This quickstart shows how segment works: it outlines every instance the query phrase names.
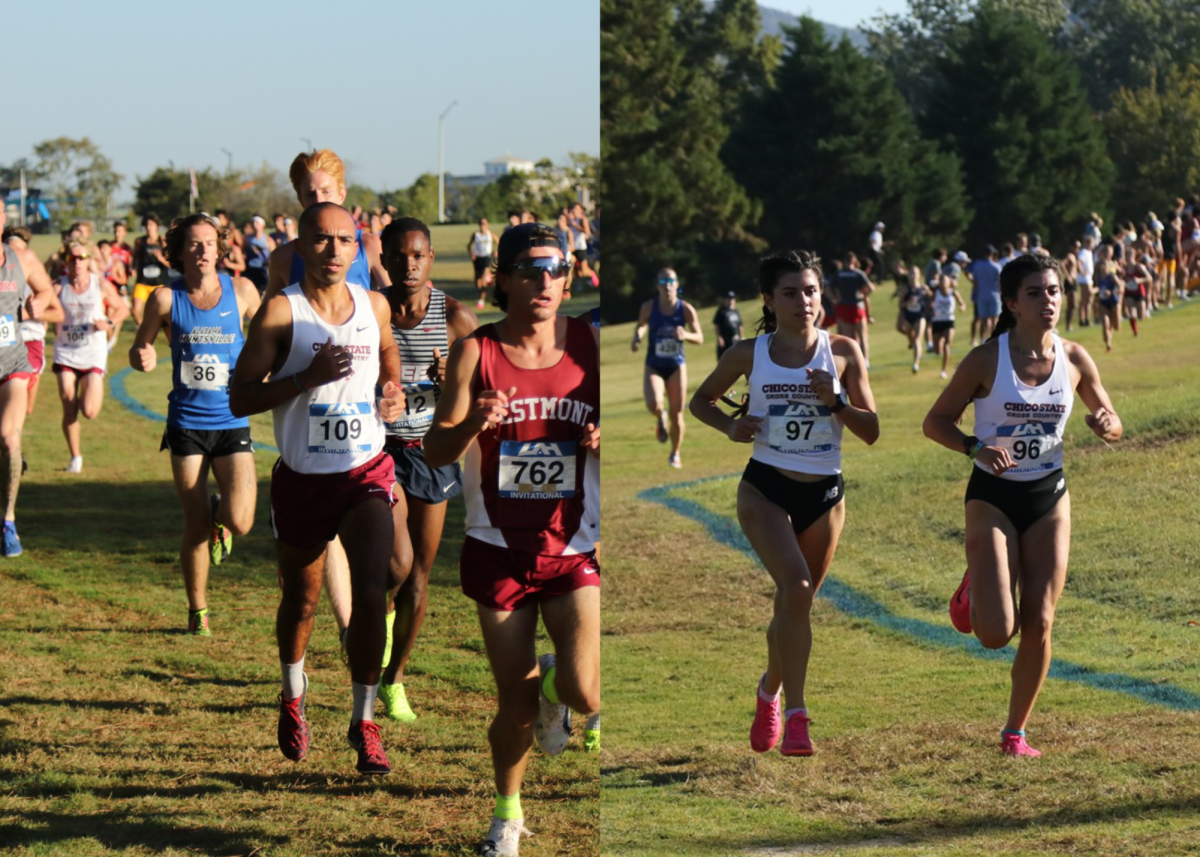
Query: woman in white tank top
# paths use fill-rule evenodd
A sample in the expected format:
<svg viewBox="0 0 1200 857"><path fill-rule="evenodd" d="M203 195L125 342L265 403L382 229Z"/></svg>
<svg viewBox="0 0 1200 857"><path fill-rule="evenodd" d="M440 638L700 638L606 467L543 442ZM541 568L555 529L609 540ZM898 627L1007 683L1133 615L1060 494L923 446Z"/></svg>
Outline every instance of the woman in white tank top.
<svg viewBox="0 0 1200 857"><path fill-rule="evenodd" d="M772 254L761 261L759 279L765 307L760 336L730 347L690 401L691 414L737 443L753 443L753 453L738 489L738 515L744 532L776 586L775 611L769 627L767 668L758 685L756 713L750 732L751 749L764 753L782 739L783 755L812 755L803 687L811 648L810 610L813 598L829 568L844 521L844 484L840 475L843 428L872 444L880 433L864 357L857 343L849 337L831 335L819 328L822 276L819 259L805 250ZM748 414L726 415L717 404L741 376L749 380ZM780 689L787 700L781 708Z"/></svg>
<svg viewBox="0 0 1200 857"><path fill-rule="evenodd" d="M1004 266L1000 280L1003 307L992 338L969 353L923 422L927 437L974 460L966 498L967 572L950 602L951 621L961 633L974 633L986 648L1003 648L1019 631L1020 641L1013 666L1008 719L1001 735L1001 751L1012 756L1039 756L1025 741L1024 729L1050 665L1051 633L1056 606L1065 584L1070 537L1070 500L1062 467L1062 436L1076 391L1089 410L1086 425L1107 442L1119 439L1123 428L1091 358L1080 345L1059 339L1055 332L1063 296L1058 262L1040 255L1020 257ZM975 406L975 433L968 437L955 424L972 401Z"/></svg>

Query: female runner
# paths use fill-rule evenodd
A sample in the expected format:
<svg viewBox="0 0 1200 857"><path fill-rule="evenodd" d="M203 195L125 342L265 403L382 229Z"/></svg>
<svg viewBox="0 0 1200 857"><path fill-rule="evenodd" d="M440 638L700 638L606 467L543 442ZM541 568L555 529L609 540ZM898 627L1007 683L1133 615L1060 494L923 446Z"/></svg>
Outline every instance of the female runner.
<svg viewBox="0 0 1200 857"><path fill-rule="evenodd" d="M974 460L965 504L967 571L950 604L951 621L961 633L974 633L987 648L1002 648L1020 632L1020 641L1012 669L1012 686L1007 723L1001 734L1001 750L1010 756L1040 756L1026 743L1024 729L1048 670L1051 657L1051 632L1057 603L1065 583L1070 541L1070 501L1062 466L1062 439L1076 390L1088 408L1087 425L1105 441L1119 440L1123 429L1091 357L1081 345L1061 340L1054 332L1061 311L1062 294L1058 262L1049 257L1026 255L1007 263L1001 274L1002 311L991 339L968 354L924 421L924 433L931 439ZM975 433L967 437L955 424L969 403L975 403Z"/></svg>
<svg viewBox="0 0 1200 857"><path fill-rule="evenodd" d="M760 264L759 281L765 307L759 336L730 348L690 401L690 410L697 419L725 433L733 442L755 445L737 492L738 517L743 530L775 584L774 613L768 629L768 666L758 685L757 710L750 733L751 749L765 753L783 738L781 753L791 756L812 755L804 688L811 643L810 610L813 598L829 568L844 521L844 486L841 474L841 441L844 427L870 444L878 438L879 428L863 354L853 338L831 334L819 328L822 274L818 257L803 250L768 255ZM748 415L726 415L716 404L742 375L749 380ZM787 701L781 718L780 687Z"/></svg>

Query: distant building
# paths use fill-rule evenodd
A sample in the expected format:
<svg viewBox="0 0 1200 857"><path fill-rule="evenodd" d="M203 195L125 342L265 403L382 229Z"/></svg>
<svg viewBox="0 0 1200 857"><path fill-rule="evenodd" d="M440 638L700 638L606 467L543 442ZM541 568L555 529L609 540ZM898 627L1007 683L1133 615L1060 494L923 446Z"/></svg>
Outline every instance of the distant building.
<svg viewBox="0 0 1200 857"><path fill-rule="evenodd" d="M534 172L535 166L534 162L507 154L485 162L485 174L493 180L511 172L517 172L530 173Z"/></svg>

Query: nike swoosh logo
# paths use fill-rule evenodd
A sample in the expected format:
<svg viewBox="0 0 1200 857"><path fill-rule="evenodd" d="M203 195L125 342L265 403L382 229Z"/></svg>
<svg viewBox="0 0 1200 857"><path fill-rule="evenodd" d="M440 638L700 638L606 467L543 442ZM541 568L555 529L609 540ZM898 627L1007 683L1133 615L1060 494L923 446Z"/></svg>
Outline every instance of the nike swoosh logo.
<svg viewBox="0 0 1200 857"><path fill-rule="evenodd" d="M364 331L368 329L369 325L368 326L358 327L356 328L356 332L360 332Z"/></svg>
<svg viewBox="0 0 1200 857"><path fill-rule="evenodd" d="M453 484L446 486L442 489L444 493L445 493L454 488L454 484Z"/></svg>
<svg viewBox="0 0 1200 857"><path fill-rule="evenodd" d="M250 442L246 440L244 440L239 443L242 445L246 445Z"/></svg>
<svg viewBox="0 0 1200 857"><path fill-rule="evenodd" d="M1052 395L1057 395L1061 393L1062 392L1061 388L1058 390L1051 390L1050 393Z"/></svg>
<svg viewBox="0 0 1200 857"><path fill-rule="evenodd" d="M231 311L226 311L226 312L219 313L220 317L225 317L231 314L233 312Z"/></svg>
<svg viewBox="0 0 1200 857"><path fill-rule="evenodd" d="M582 570L584 574L595 574L598 570L594 568L586 568Z"/></svg>

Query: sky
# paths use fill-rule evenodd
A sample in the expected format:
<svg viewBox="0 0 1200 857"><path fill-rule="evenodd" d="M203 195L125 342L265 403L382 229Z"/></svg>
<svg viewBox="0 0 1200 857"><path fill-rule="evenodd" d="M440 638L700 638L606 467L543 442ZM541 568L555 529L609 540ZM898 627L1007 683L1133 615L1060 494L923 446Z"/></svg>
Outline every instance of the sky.
<svg viewBox="0 0 1200 857"><path fill-rule="evenodd" d="M454 100L458 102L445 119L445 163L447 174L482 174L484 161L504 154L565 164L571 151L599 156L599 2L588 0L556 3L388 0L294 0L204 0L198 3L59 0L54 4L7 3L0 24L6 46L5 81L7 115L0 141L0 164L31 156L34 143L57 137L90 137L126 178L123 193L132 199L132 182L162 166L226 169L229 149L235 168L269 163L283 171L308 144L336 151L347 164L347 180L381 190L407 187L422 172L438 172L438 117ZM21 43L39 47L21 57Z"/></svg>
<svg viewBox="0 0 1200 857"><path fill-rule="evenodd" d="M807 14L820 21L850 28L857 28L862 22L873 18L882 12L892 14L904 12L908 6L906 0L768 0L764 2L760 1L760 5L770 7L796 15Z"/></svg>

